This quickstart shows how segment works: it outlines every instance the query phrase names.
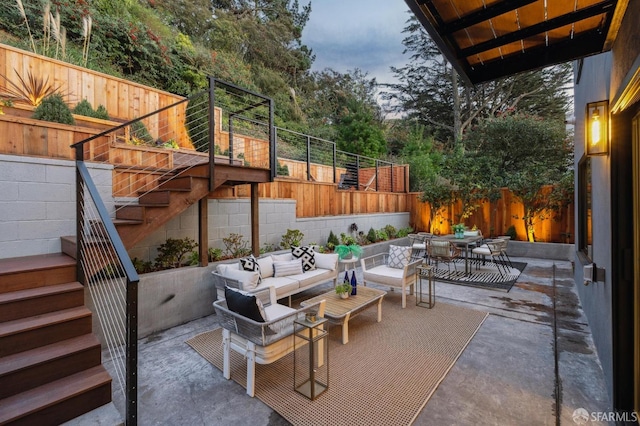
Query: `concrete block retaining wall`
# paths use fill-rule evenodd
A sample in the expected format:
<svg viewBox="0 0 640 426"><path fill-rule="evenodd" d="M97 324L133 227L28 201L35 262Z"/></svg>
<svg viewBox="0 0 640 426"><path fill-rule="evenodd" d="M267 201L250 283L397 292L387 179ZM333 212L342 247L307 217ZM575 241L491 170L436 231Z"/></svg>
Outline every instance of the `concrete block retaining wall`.
<svg viewBox="0 0 640 426"><path fill-rule="evenodd" d="M4 258L60 252L60 236L75 235L76 231L75 215L75 165L74 161L43 158L6 155L0 155L0 258ZM111 184L112 166L93 163L88 163L88 167L105 202L109 211L113 211L113 202L111 202Z"/></svg>
<svg viewBox="0 0 640 426"><path fill-rule="evenodd" d="M371 228L380 229L387 225L393 225L397 229L409 227L409 213L386 213L359 215L329 216L312 218L296 218L296 202L292 200L261 199L259 206L260 230L260 244L278 245L288 229L299 229L304 235L303 244L325 244L331 230L339 237L342 232L349 233L349 226L355 222L359 229L366 233ZM209 247L225 249L223 239L234 233L242 235L249 248L251 237L250 212L250 199L222 199L220 200L209 200ZM157 254L157 247L168 238L179 238L190 237L197 241L197 208L193 206L182 214L167 223L129 251L130 256L145 260L153 260Z"/></svg>

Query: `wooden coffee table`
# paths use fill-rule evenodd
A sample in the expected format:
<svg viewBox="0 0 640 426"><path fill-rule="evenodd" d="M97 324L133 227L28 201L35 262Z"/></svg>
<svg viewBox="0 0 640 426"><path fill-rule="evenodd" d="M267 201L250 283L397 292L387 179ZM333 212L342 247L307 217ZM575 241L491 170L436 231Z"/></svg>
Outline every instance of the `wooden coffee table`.
<svg viewBox="0 0 640 426"><path fill-rule="evenodd" d="M325 312L324 316L330 323L342 325L342 344L348 343L348 324L349 320L364 310L377 304L378 314L377 322L381 322L382 316L382 301L387 292L363 286L358 286L357 291L357 295L352 295L345 299L341 299L333 290L302 302L301 303L302 307L320 300L325 300Z"/></svg>

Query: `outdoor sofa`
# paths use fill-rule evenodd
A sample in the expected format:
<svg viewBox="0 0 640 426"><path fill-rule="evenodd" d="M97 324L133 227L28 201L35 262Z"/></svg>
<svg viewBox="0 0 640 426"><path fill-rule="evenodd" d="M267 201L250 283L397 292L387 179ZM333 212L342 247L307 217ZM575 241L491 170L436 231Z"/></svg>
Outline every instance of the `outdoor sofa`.
<svg viewBox="0 0 640 426"><path fill-rule="evenodd" d="M253 292L273 286L277 299L288 297L290 306L290 296L331 280L336 287L338 275L338 254L318 253L306 247L300 248L294 247L292 251L287 253L267 255L257 258L249 257L233 263L219 264L213 273L218 300L224 299L224 287L226 286L246 291ZM293 256L301 253L300 257ZM309 258L313 256L313 262Z"/></svg>

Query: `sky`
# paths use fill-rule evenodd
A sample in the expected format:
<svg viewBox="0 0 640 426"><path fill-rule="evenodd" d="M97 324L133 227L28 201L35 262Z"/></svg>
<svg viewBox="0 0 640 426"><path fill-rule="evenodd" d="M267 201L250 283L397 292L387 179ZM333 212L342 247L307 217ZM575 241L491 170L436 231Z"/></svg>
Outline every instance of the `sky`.
<svg viewBox="0 0 640 426"><path fill-rule="evenodd" d="M318 71L328 67L343 73L358 68L367 73L370 78L376 77L378 83L387 83L394 82L393 75L389 70L390 66L403 67L408 61L403 52L402 40L405 36L401 33L409 16L408 7L403 0L311 0L312 10L309 20L303 31L302 42L312 49L316 57L311 70ZM307 1L300 1L302 6Z"/></svg>

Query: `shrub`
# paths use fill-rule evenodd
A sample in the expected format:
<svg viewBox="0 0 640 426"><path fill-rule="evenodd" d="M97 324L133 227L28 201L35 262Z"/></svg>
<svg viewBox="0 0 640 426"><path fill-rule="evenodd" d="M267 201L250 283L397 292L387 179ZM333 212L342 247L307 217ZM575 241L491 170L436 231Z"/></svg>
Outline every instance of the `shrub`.
<svg viewBox="0 0 640 426"><path fill-rule="evenodd" d="M63 99L62 95L58 94L54 94L46 97L34 111L32 118L45 121L54 122L71 125L75 125L75 121L73 117L70 109Z"/></svg>
<svg viewBox="0 0 640 426"><path fill-rule="evenodd" d="M385 230L383 229L381 229L376 231L376 237L377 241L385 241L389 239L389 238Z"/></svg>
<svg viewBox="0 0 640 426"><path fill-rule="evenodd" d="M280 176L289 176L289 172L288 165L280 165L278 162L277 167L277 175Z"/></svg>
<svg viewBox="0 0 640 426"><path fill-rule="evenodd" d="M403 228L399 229L396 235L397 238L402 238L407 236L414 231L412 227L405 227L407 228Z"/></svg>
<svg viewBox="0 0 640 426"><path fill-rule="evenodd" d="M105 107L101 104L95 111L89 102L85 99L83 99L74 107L73 112L74 114L83 116L96 118L100 119L109 120L109 116L107 111Z"/></svg>
<svg viewBox="0 0 640 426"><path fill-rule="evenodd" d="M383 228L384 230L387 234L390 240L391 239L396 238L397 234L397 231L395 227L389 224Z"/></svg>
<svg viewBox="0 0 640 426"><path fill-rule="evenodd" d="M154 270L153 265L150 261L144 261L135 257L132 260L133 265L136 271L140 274L151 272Z"/></svg>
<svg viewBox="0 0 640 426"><path fill-rule="evenodd" d="M130 128L130 132L132 139L136 139L143 142L141 143L152 146L155 145L155 142L144 123L139 120L131 123ZM138 142L133 144L138 145Z"/></svg>
<svg viewBox="0 0 640 426"><path fill-rule="evenodd" d="M187 132L195 149L200 152L208 152L209 146L209 107L206 95L205 97L197 95L189 99L186 109L186 123Z"/></svg>
<svg viewBox="0 0 640 426"><path fill-rule="evenodd" d="M511 240L516 240L517 236L517 233L514 225L510 225L512 226L509 226L505 233L505 235L507 235L511 237Z"/></svg>
<svg viewBox="0 0 640 426"><path fill-rule="evenodd" d="M155 266L160 269L175 268L182 266L183 259L186 254L192 252L198 245L194 240L188 237L181 239L176 239L170 238L158 247L158 254L155 260Z"/></svg>
<svg viewBox="0 0 640 426"><path fill-rule="evenodd" d="M350 235L344 234L346 233L341 233L340 239L340 243L347 246L356 244L356 241L354 237Z"/></svg>
<svg viewBox="0 0 640 426"><path fill-rule="evenodd" d="M232 233L227 237L222 239L225 246L225 253L233 258L247 256L251 251L248 247L248 241L244 240L243 236L240 234Z"/></svg>
<svg viewBox="0 0 640 426"><path fill-rule="evenodd" d="M297 230L287 229L287 232L282 236L282 240L280 246L284 249L288 249L294 246L300 246L301 243L304 237L304 235L301 231Z"/></svg>
<svg viewBox="0 0 640 426"><path fill-rule="evenodd" d="M368 232L367 234L367 238L371 243L375 243L377 240L377 235L375 230L371 227Z"/></svg>
<svg viewBox="0 0 640 426"><path fill-rule="evenodd" d="M333 249L336 245L338 245L340 242L337 237L333 232L334 231L330 231L327 242L327 246L329 246L329 244L332 244L334 246L329 249Z"/></svg>
<svg viewBox="0 0 640 426"><path fill-rule="evenodd" d="M216 261L221 260L223 254L223 250L220 248L209 248L208 251L209 261Z"/></svg>

